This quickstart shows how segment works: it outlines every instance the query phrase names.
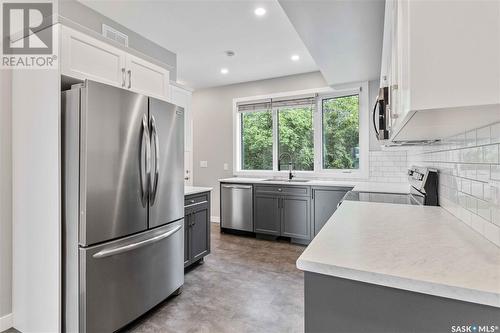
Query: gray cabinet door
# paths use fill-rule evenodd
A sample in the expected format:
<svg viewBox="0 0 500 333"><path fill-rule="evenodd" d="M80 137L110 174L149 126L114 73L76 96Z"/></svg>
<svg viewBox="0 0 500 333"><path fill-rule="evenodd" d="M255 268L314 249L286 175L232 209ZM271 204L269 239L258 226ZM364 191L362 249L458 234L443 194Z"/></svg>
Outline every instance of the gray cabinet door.
<svg viewBox="0 0 500 333"><path fill-rule="evenodd" d="M333 214L337 208L338 204L347 192L347 190L340 190L318 189L313 189L313 214L314 236L318 233L324 225Z"/></svg>
<svg viewBox="0 0 500 333"><path fill-rule="evenodd" d="M209 236L210 232L209 213L208 205L203 205L193 210L191 214L190 244L190 256L192 261L196 261L200 259L208 253L210 249L210 243Z"/></svg>
<svg viewBox="0 0 500 333"><path fill-rule="evenodd" d="M279 205L279 196L269 195L256 195L254 199L254 232L259 233L280 236L280 213L281 211Z"/></svg>
<svg viewBox="0 0 500 333"><path fill-rule="evenodd" d="M191 219L191 213L187 211L185 215L184 222L184 264L185 266L189 263L190 259L190 246L189 235Z"/></svg>
<svg viewBox="0 0 500 333"><path fill-rule="evenodd" d="M310 201L309 197L283 197L281 207L282 205L282 235L289 237L303 239L310 239Z"/></svg>

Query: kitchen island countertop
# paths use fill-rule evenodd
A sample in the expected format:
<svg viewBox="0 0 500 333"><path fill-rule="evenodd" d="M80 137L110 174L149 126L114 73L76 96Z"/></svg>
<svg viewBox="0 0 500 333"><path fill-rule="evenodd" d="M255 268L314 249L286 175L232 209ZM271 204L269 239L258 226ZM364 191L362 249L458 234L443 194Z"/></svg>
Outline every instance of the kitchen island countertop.
<svg viewBox="0 0 500 333"><path fill-rule="evenodd" d="M304 271L337 277L416 292L497 307L500 307L500 248L491 243L441 207L401 205L380 203L344 201L298 259L297 267Z"/></svg>

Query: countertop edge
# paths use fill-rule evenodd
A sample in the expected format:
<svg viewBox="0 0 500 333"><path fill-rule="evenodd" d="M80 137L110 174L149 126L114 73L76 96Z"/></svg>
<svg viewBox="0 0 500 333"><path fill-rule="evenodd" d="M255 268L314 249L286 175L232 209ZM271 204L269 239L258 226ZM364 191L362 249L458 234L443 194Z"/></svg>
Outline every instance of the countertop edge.
<svg viewBox="0 0 500 333"><path fill-rule="evenodd" d="M271 185L301 186L324 187L328 187L351 188L355 191L386 193L397 193L406 194L410 193L410 184L402 182L398 183L382 183L366 181L346 180L334 180L310 179L306 182L289 182L277 180L275 181L267 181L262 178L234 177L232 178L226 178L218 179L218 183L235 183L248 184Z"/></svg>
<svg viewBox="0 0 500 333"><path fill-rule="evenodd" d="M307 272L320 274L362 282L419 293L485 305L500 308L500 294L454 286L400 277L373 272L363 271L310 261L299 258L296 263L296 267L300 270Z"/></svg>
<svg viewBox="0 0 500 333"><path fill-rule="evenodd" d="M190 186L190 189L186 190L186 187L184 191L184 196L190 195L203 193L206 192L210 192L214 190L212 187L196 187Z"/></svg>

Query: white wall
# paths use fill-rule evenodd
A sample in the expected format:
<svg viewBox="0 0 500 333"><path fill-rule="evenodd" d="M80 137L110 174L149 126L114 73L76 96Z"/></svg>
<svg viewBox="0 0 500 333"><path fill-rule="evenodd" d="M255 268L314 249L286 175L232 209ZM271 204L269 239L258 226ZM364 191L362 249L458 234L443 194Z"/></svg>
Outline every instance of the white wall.
<svg viewBox="0 0 500 333"><path fill-rule="evenodd" d="M11 109L11 72L6 70L0 70L0 331L5 327L1 327L7 320L1 320L12 312L12 164L11 131L12 118Z"/></svg>
<svg viewBox="0 0 500 333"><path fill-rule="evenodd" d="M219 186L218 179L233 176L233 114L232 104L233 98L259 95L323 87L327 86L326 82L320 72L309 73L256 81L198 90L193 93L192 107L193 113L193 169L194 185L214 187L212 195L212 216L219 216L220 205L219 200ZM378 92L378 82L371 80L369 86L370 91L369 100L371 113L371 107ZM380 146L374 136L370 120L370 150L380 150ZM208 161L208 168L200 168L200 161ZM223 168L224 162L228 164L228 171Z"/></svg>

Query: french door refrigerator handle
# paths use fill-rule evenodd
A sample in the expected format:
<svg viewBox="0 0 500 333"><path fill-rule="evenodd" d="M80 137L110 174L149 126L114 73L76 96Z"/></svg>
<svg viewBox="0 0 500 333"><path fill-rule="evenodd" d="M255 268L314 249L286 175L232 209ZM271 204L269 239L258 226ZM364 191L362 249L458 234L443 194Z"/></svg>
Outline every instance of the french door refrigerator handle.
<svg viewBox="0 0 500 333"><path fill-rule="evenodd" d="M151 207L154 204L157 193L158 188L159 172L159 142L156 124L154 116L151 116L151 139L154 140L154 164L155 162L154 170L151 174L151 182L150 203ZM152 178L154 174L154 179Z"/></svg>
<svg viewBox="0 0 500 333"><path fill-rule="evenodd" d="M119 254L133 250L159 241L172 235L182 228L182 225L179 225L174 228L167 231L161 234L145 240L134 242L118 247L108 249L104 249L93 255L93 258L100 259L98 258L103 258Z"/></svg>
<svg viewBox="0 0 500 333"><path fill-rule="evenodd" d="M147 115L144 115L142 122L142 134L141 155L141 164L140 162L141 169L144 161L145 171L145 176L143 176L143 170L141 170L141 184L142 196L143 204L147 204L148 193L149 187L149 180L151 176L151 151L150 136ZM145 153L142 150L145 145Z"/></svg>

